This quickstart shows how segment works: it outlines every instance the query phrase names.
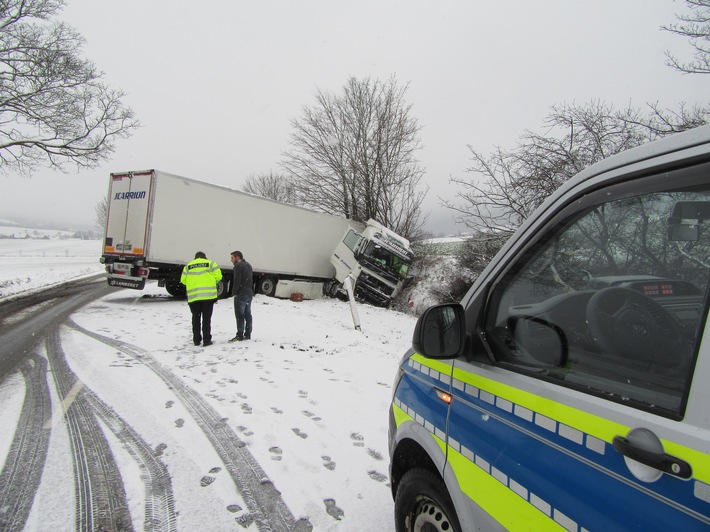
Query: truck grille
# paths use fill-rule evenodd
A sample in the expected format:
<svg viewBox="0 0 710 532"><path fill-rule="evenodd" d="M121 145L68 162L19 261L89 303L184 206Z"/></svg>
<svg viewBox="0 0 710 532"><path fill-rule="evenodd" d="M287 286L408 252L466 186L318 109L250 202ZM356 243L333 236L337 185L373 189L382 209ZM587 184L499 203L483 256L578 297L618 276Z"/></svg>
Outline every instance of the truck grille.
<svg viewBox="0 0 710 532"><path fill-rule="evenodd" d="M362 272L357 281L355 288L355 294L356 298L361 299L376 305L384 306L388 306L394 289L378 280L379 279Z"/></svg>

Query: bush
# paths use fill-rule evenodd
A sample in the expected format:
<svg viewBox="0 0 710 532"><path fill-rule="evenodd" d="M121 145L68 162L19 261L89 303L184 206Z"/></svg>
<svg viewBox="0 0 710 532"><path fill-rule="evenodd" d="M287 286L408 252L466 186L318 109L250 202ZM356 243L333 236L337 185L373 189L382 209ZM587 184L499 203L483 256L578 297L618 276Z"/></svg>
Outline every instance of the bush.
<svg viewBox="0 0 710 532"><path fill-rule="evenodd" d="M495 233L480 234L466 240L459 248L456 257L456 268L453 269L445 291L449 300L440 302L453 302L460 301L465 295L472 284L478 277L507 240L507 234Z"/></svg>

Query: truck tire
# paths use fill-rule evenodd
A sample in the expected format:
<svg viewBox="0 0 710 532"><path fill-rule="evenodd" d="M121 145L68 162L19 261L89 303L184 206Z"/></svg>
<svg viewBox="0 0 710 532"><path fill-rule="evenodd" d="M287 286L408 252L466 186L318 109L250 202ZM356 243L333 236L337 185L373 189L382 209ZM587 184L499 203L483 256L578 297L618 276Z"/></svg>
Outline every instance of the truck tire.
<svg viewBox="0 0 710 532"><path fill-rule="evenodd" d="M461 528L450 497L444 483L441 478L429 471L424 469L415 468L407 472L401 479L397 489L395 500L395 526L396 532L412 532L416 530L429 530L441 532L461 532Z"/></svg>
<svg viewBox="0 0 710 532"><path fill-rule="evenodd" d="M263 276L258 279L257 284L258 293L260 293L269 296L274 296L276 290L277 280L276 278L268 276Z"/></svg>
<svg viewBox="0 0 710 532"><path fill-rule="evenodd" d="M329 297L334 298L338 295L339 290L342 285L336 281L332 281L325 284L324 287L325 294Z"/></svg>
<svg viewBox="0 0 710 532"><path fill-rule="evenodd" d="M166 281L165 287L167 292L172 296L178 299L186 299L186 290L185 286L179 282L175 281Z"/></svg>
<svg viewBox="0 0 710 532"><path fill-rule="evenodd" d="M217 282L218 299L224 299L229 298L231 294L229 288L229 281L224 279Z"/></svg>

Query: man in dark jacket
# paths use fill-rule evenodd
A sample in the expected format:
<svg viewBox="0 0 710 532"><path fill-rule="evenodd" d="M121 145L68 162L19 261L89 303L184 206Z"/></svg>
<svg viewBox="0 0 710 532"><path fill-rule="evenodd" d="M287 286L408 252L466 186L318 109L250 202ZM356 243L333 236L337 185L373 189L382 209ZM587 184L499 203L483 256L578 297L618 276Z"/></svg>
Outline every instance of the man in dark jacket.
<svg viewBox="0 0 710 532"><path fill-rule="evenodd" d="M234 297L234 305L237 327L237 334L231 341L232 342L251 339L252 327L252 323L251 304L253 296L253 275L251 265L244 259L241 251L233 251L231 254L231 260L234 265L233 270L232 294Z"/></svg>

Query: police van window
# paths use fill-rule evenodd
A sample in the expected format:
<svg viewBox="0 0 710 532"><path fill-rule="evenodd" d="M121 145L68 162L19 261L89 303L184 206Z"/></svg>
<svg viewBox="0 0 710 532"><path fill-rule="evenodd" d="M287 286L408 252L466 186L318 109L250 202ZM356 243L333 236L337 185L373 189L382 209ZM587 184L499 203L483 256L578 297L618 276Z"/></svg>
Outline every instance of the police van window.
<svg viewBox="0 0 710 532"><path fill-rule="evenodd" d="M571 218L560 223L520 259L499 282L492 294L493 305L487 315L486 329L499 362L515 369L626 404L672 417L681 416L704 320L705 301L710 275L710 191L685 190L634 195L591 206Z"/></svg>

